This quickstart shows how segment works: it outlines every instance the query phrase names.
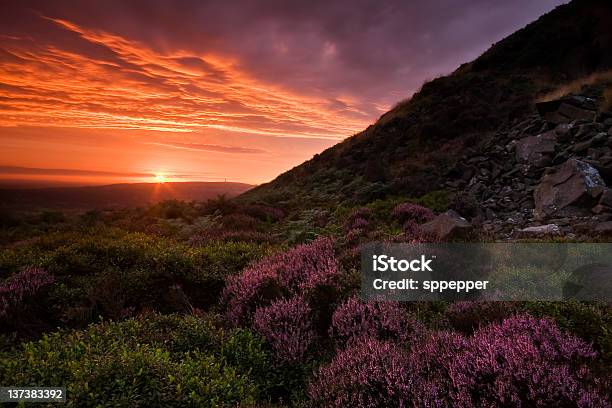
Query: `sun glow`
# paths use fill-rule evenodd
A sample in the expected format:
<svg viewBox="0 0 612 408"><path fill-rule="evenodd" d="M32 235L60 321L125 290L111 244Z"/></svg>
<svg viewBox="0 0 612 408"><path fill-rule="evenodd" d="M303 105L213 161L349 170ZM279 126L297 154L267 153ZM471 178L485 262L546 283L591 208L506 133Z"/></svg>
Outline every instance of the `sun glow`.
<svg viewBox="0 0 612 408"><path fill-rule="evenodd" d="M160 173L156 173L155 175L155 179L157 183L164 183L168 180L167 179L165 175Z"/></svg>

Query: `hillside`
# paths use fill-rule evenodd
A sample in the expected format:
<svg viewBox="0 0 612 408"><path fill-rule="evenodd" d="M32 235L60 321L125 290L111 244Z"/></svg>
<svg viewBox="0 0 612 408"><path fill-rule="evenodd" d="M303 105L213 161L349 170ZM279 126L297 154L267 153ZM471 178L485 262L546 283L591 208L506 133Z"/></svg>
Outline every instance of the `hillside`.
<svg viewBox="0 0 612 408"><path fill-rule="evenodd" d="M247 184L226 182L168 182L166 183L148 183L118 184L101 186L30 189L0 189L0 202L2 207L25 209L31 208L68 209L95 209L118 208L140 206L165 200L204 201L224 194L228 197L233 197L247 190L253 186Z"/></svg>
<svg viewBox="0 0 612 408"><path fill-rule="evenodd" d="M583 0L562 6L497 44L474 61L424 85L420 91L379 118L375 124L258 188L238 183L168 182L79 187L34 188L18 180L21 189L0 187L0 385L0 399L10 406L29 406L31 401L54 407L62 396L65 407L275 407L279 408L452 407L510 407L612 408L612 65L612 0ZM164 40L162 65L169 84L188 86L191 75L200 83L242 75L224 62L196 60L215 71L196 77L195 64L178 41L173 44L150 13L159 13L171 27L204 46L215 38L199 34L177 10L190 14L199 26L210 9L191 2L183 7L161 0L152 8L107 6L115 20ZM71 162L60 167L4 168L6 174L74 180L132 176L153 181L152 175L69 169L96 157L85 142L80 159L75 148L55 151ZM245 4L244 33L221 14L212 12L216 24L233 33L260 58L259 38L276 46L284 30L263 31L251 23L262 17L276 22L267 3ZM79 37L118 47L134 68L154 51L109 32L74 25ZM324 19L318 4L307 4L325 24L357 23L358 31L366 27L349 9L359 9L383 26L389 23L375 13L378 3L334 2L335 19ZM171 111L156 108L161 95L135 85L139 97L125 99L136 107L141 99L152 105L143 114L176 117L186 107L193 118L207 112L173 92ZM90 91L107 98L120 89L114 63ZM255 157L225 154L228 165L247 172L275 155L272 149L255 162ZM178 152L157 153L141 145L135 158L152 155L145 163L179 164ZM122 157L105 138L128 138L107 126L100 130L101 160L109 153ZM448 11L445 4L431 2L437 16L467 6L489 15L488 3L467 1ZM185 175L193 157L207 154L209 145L175 144L186 148ZM29 33L46 32L45 25L25 25L17 34L30 41ZM103 22L105 13L93 13L93 2L83 2L81 12ZM71 112L68 105L51 117L60 126ZM190 63L179 78L169 74L182 59ZM66 87L89 91L78 74ZM94 61L88 56L74 66L85 71ZM91 106L74 101L83 116ZM420 7L400 3L410 15ZM216 140L215 133L199 132L204 139ZM238 81L227 90L243 94ZM453 20L471 26L459 13ZM438 24L429 29L458 30ZM30 77L25 64L21 84ZM255 105L272 99L247 99ZM127 19L132 8L139 18ZM233 138L225 129L218 137ZM281 3L282 16L291 7ZM69 4L77 12L81 2Z"/></svg>
<svg viewBox="0 0 612 408"><path fill-rule="evenodd" d="M281 204L289 208L303 208L311 206L327 206L341 202L357 204L391 196L419 197L429 192L445 188L448 175L462 159L467 149L479 143L492 143L498 129L520 121L535 113L535 99L564 84L612 67L612 2L600 0L584 0L561 6L496 44L474 61L463 65L450 75L428 82L410 99L400 103L365 130L328 149L304 163L243 195L240 199Z"/></svg>

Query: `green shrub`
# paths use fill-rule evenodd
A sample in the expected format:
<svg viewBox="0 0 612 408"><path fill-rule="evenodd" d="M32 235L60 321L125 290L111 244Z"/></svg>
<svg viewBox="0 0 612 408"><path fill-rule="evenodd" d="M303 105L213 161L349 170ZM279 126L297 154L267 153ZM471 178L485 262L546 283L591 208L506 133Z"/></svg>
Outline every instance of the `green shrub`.
<svg viewBox="0 0 612 408"><path fill-rule="evenodd" d="M357 203L368 203L377 200L384 199L390 190L388 185L380 181L375 181L377 182L367 184L361 188L354 192L354 198Z"/></svg>
<svg viewBox="0 0 612 408"><path fill-rule="evenodd" d="M173 200L166 200L149 206L147 210L147 214L153 217L165 219L176 219L181 218L189 220L198 215L198 211L192 203L183 201Z"/></svg>
<svg viewBox="0 0 612 408"><path fill-rule="evenodd" d="M317 220L327 212L318 208L312 208L314 209L305 210L296 215L295 219L288 221L285 225L285 229L286 241L291 245L309 242L324 234L325 229L318 226Z"/></svg>
<svg viewBox="0 0 612 408"><path fill-rule="evenodd" d="M253 379L252 371L259 376L268 372L267 356L262 349L262 341L248 331L226 332L216 328L207 318L149 315L119 323L105 323L89 326L86 330L53 333L37 341L24 344L18 349L0 354L0 383L23 386L46 385L63 385L67 387L68 406L129 406L156 407L193 406L204 407L233 406L254 404L260 395L260 388Z"/></svg>
<svg viewBox="0 0 612 408"><path fill-rule="evenodd" d="M0 278L8 276L24 267L31 266L44 267L57 278L57 285L51 288L46 302L54 307L56 324L62 322L77 325L94 321L99 316L115 319L123 318L132 310L152 309L165 312L191 311L195 308L205 309L216 303L226 277L237 273L249 263L271 252L272 246L266 243L212 241L203 246L195 247L169 239L157 237L141 233L132 233L110 228L97 228L67 233L50 234L28 244L0 250Z"/></svg>
<svg viewBox="0 0 612 408"><path fill-rule="evenodd" d="M67 220L65 216L62 212L58 211L45 211L40 214L38 218L38 222L50 224L54 224L66 222Z"/></svg>
<svg viewBox="0 0 612 408"><path fill-rule="evenodd" d="M560 328L576 335L584 340L593 344L595 350L599 352L601 361L609 363L612 362L612 310L610 306L603 303L581 302L570 300L572 301L554 302L525 302L521 307L534 316L539 317L549 317L555 320L555 321Z"/></svg>
<svg viewBox="0 0 612 408"><path fill-rule="evenodd" d="M89 227L93 227L100 223L104 223L104 216L101 210L94 209L86 212L80 215L79 220L84 226Z"/></svg>
<svg viewBox="0 0 612 408"><path fill-rule="evenodd" d="M388 198L384 200L377 200L370 203L365 206L372 210L372 215L373 219L380 221L389 221L391 217L392 210L399 204L406 200L399 197L395 197L391 198Z"/></svg>
<svg viewBox="0 0 612 408"><path fill-rule="evenodd" d="M4 208L0 208L0 228L13 228L19 226L21 222L20 218L12 212Z"/></svg>
<svg viewBox="0 0 612 408"><path fill-rule="evenodd" d="M452 201L452 194L445 190L436 190L428 193L418 198L409 200L417 204L427 207L438 213L448 210L450 202Z"/></svg>

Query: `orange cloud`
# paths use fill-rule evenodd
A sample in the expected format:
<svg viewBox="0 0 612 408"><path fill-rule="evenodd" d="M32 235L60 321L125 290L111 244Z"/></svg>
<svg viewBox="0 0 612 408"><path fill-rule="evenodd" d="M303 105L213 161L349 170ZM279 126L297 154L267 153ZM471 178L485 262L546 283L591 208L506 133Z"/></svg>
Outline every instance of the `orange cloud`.
<svg viewBox="0 0 612 408"><path fill-rule="evenodd" d="M89 29L63 19L46 19L83 42L81 47L64 47L60 44L36 44L24 37L4 38L0 58L0 126L32 126L113 129L131 129L178 132L192 132L206 128L261 135L304 138L341 139L363 128L372 119L348 99L336 98L342 109L331 109L327 99L301 95L257 80L240 68L239 62L220 55L198 55L180 50L164 54L142 44L107 32Z"/></svg>

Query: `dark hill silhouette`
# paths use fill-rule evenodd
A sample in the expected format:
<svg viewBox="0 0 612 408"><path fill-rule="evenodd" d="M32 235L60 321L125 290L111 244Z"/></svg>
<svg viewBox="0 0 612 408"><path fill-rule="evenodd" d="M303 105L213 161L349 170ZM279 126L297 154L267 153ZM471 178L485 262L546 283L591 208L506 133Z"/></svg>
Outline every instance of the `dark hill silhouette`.
<svg viewBox="0 0 612 408"><path fill-rule="evenodd" d="M612 67L612 0L577 0L559 7L494 45L475 61L463 65L450 75L426 83L410 100L402 102L381 117L374 125L315 156L310 160L243 195L240 199L282 202L289 206L302 207L319 203L365 202L391 194L418 196L441 187L445 175L472 145L491 139L499 127L535 112L535 99L565 83Z"/></svg>
<svg viewBox="0 0 612 408"><path fill-rule="evenodd" d="M232 197L244 192L253 186L247 184L226 182L167 182L165 183L151 183L117 184L101 186L30 189L0 189L0 205L11 208L28 209L38 209L42 208L57 209L106 209L139 206L160 201L173 199L191 201L203 201L224 194L228 197Z"/></svg>

